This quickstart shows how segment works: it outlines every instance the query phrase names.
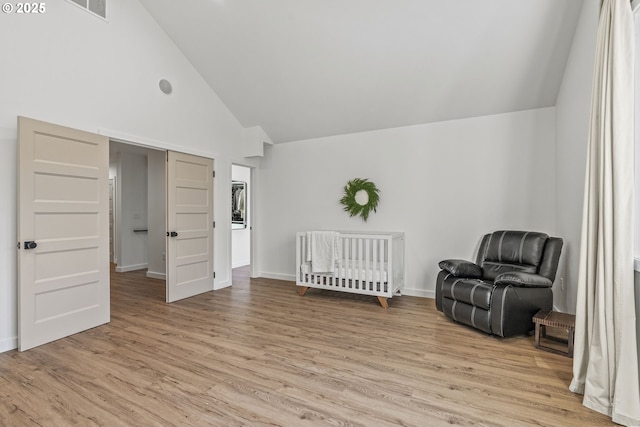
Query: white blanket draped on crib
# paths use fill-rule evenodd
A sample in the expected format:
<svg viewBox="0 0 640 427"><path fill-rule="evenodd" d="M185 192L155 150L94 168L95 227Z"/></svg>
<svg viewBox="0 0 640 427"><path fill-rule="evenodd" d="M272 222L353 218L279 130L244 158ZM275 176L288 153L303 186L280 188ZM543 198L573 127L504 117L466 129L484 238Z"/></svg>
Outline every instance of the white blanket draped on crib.
<svg viewBox="0 0 640 427"><path fill-rule="evenodd" d="M312 272L319 273L334 272L336 264L341 257L341 247L339 237L339 233L335 231L311 231L307 233L307 261L311 262Z"/></svg>

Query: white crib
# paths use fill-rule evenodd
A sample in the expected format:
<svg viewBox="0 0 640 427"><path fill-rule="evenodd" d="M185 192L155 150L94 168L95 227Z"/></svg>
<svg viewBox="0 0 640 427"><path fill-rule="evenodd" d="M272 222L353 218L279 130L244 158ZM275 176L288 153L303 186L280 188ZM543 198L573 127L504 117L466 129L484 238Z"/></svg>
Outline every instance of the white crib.
<svg viewBox="0 0 640 427"><path fill-rule="evenodd" d="M360 294L376 296L382 307L388 308L387 299L399 294L404 284L404 232L376 232L364 233L339 231L339 242L341 250L341 258L337 263L333 273L314 273L308 255L307 232L297 232L296 237L296 285L300 287L299 292L302 297L309 288L327 289Z"/></svg>

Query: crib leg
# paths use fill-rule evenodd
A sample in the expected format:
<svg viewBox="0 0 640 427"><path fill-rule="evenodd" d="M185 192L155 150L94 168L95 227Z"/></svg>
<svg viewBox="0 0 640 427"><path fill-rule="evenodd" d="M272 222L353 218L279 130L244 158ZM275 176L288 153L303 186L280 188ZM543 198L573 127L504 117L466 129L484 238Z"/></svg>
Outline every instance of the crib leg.
<svg viewBox="0 0 640 427"><path fill-rule="evenodd" d="M378 296L377 297L377 298L380 304L384 309L388 309L388 304L387 299L386 297Z"/></svg>
<svg viewBox="0 0 640 427"><path fill-rule="evenodd" d="M304 296L306 292L309 288L310 287L299 287L299 292L300 296Z"/></svg>

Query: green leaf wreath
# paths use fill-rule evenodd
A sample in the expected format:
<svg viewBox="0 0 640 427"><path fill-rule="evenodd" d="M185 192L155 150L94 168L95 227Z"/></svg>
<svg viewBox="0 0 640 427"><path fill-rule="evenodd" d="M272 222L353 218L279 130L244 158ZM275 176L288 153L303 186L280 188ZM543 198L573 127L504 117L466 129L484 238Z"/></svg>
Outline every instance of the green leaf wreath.
<svg viewBox="0 0 640 427"><path fill-rule="evenodd" d="M377 207L379 200L379 190L374 183L365 179L355 178L352 180L348 181L344 188L344 195L340 201L341 204L344 205L344 210L349 213L351 217L358 215L360 215L365 222L371 212L371 211L376 212ZM366 204L360 205L356 200L356 194L363 189L368 194L368 200Z"/></svg>

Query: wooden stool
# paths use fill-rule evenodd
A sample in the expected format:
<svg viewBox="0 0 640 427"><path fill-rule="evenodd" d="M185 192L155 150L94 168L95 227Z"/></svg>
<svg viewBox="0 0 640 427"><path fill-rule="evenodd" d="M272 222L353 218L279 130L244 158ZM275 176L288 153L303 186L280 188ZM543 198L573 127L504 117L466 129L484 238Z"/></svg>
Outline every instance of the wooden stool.
<svg viewBox="0 0 640 427"><path fill-rule="evenodd" d="M573 357L574 336L575 328L575 315L551 311L540 310L533 318L535 325L535 347L541 349L569 357ZM568 348L566 352L540 344L540 337L547 339L567 344ZM547 326L566 330L568 334L567 340L551 336L547 336L546 331Z"/></svg>

